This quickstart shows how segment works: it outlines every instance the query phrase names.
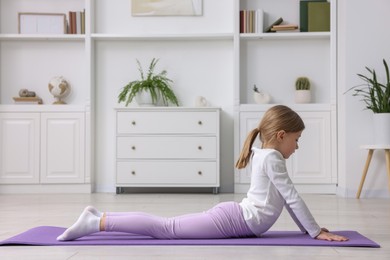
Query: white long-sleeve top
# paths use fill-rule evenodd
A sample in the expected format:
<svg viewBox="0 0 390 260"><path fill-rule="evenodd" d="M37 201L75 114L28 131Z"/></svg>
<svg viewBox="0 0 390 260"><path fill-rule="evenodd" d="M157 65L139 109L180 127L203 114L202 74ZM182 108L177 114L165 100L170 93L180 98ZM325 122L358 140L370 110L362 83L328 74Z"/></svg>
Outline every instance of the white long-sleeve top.
<svg viewBox="0 0 390 260"><path fill-rule="evenodd" d="M279 217L284 207L286 208L295 222L302 231L307 233L314 238L320 233L321 229L313 217L305 203L299 195L294 186L288 174L285 160L279 151L272 149L266 149L252 148L253 156L251 161L252 165L251 185L246 198L244 198L240 204L243 210L244 218L248 226L254 234L258 236L270 229Z"/></svg>

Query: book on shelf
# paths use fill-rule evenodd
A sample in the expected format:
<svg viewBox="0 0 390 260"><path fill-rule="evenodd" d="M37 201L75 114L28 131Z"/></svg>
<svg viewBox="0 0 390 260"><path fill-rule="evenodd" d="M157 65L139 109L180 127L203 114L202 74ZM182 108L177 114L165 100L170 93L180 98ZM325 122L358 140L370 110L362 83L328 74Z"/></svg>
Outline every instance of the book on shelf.
<svg viewBox="0 0 390 260"><path fill-rule="evenodd" d="M85 10L81 11L69 11L68 16L68 34L85 34Z"/></svg>
<svg viewBox="0 0 390 260"><path fill-rule="evenodd" d="M279 18L275 21L269 26L265 29L265 32L273 32L270 30L274 27L273 26L279 25L283 22L283 18L281 17Z"/></svg>
<svg viewBox="0 0 390 260"><path fill-rule="evenodd" d="M272 32L282 32L280 31L286 32L297 31L298 27L297 25L293 24L284 24L282 25L274 25L271 29Z"/></svg>
<svg viewBox="0 0 390 260"><path fill-rule="evenodd" d="M240 33L262 33L263 31L263 10L259 9L255 10L240 10Z"/></svg>
<svg viewBox="0 0 390 260"><path fill-rule="evenodd" d="M41 104L43 103L41 98L37 97L13 97L14 103L17 104Z"/></svg>
<svg viewBox="0 0 390 260"><path fill-rule="evenodd" d="M330 31L330 3L328 2L309 2L308 5L308 31L311 32L325 32Z"/></svg>
<svg viewBox="0 0 390 260"><path fill-rule="evenodd" d="M326 3L331 4L326 1L328 0L300 0L299 5L300 15L299 13L300 22L299 27L301 32L308 32L309 30L309 5L312 5L312 3ZM330 19L330 15L329 13L329 18L327 19ZM328 32L330 30L329 28Z"/></svg>

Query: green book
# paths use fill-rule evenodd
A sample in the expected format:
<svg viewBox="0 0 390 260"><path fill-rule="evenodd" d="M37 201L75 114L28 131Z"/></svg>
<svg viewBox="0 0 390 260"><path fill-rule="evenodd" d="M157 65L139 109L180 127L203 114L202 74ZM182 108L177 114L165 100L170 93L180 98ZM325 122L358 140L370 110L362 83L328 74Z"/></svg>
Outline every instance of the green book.
<svg viewBox="0 0 390 260"><path fill-rule="evenodd" d="M300 31L303 32L308 32L308 3L311 2L326 2L326 0L301 0L300 3Z"/></svg>
<svg viewBox="0 0 390 260"><path fill-rule="evenodd" d="M328 2L309 2L308 5L308 31L311 32L323 32L330 31L330 3Z"/></svg>

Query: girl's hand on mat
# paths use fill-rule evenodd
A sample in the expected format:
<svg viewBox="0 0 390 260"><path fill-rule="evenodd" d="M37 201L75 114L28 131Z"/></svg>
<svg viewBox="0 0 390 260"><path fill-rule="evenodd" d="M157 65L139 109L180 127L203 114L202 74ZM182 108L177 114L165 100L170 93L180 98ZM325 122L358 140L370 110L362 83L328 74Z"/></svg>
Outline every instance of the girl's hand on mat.
<svg viewBox="0 0 390 260"><path fill-rule="evenodd" d="M349 240L347 239L349 238L342 236L331 233L326 229L324 228L322 228L320 234L315 238L321 240L334 241L338 241L340 242Z"/></svg>

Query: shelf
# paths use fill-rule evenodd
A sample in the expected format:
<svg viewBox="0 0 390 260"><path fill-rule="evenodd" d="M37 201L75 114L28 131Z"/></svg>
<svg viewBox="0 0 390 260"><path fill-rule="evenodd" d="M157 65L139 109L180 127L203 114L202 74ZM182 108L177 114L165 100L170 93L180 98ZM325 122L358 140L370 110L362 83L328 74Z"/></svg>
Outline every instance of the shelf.
<svg viewBox="0 0 390 260"><path fill-rule="evenodd" d="M9 104L5 105L0 105L0 112L84 112L86 111L86 107L82 105L48 105L39 105L19 104Z"/></svg>
<svg viewBox="0 0 390 260"><path fill-rule="evenodd" d="M272 39L270 40L279 39L330 39L330 32L291 32L289 33L286 32L282 33L252 33L240 34L240 39L257 40L263 40Z"/></svg>
<svg viewBox="0 0 390 260"><path fill-rule="evenodd" d="M147 40L233 40L233 33L224 33L216 34L211 34L92 34L92 38L96 40L140 40L140 41Z"/></svg>
<svg viewBox="0 0 390 260"><path fill-rule="evenodd" d="M13 40L24 41L22 40L28 41L32 41L30 40L37 41L84 41L86 37L85 35L79 34L71 34L51 35L47 34L43 35L37 34L0 34L0 40L4 41L8 40L12 41Z"/></svg>
<svg viewBox="0 0 390 260"><path fill-rule="evenodd" d="M282 104L289 107L294 110L299 111L330 111L332 107L332 105L328 104L319 104L314 103L302 104L290 103L292 104ZM269 108L279 104L241 104L239 107L239 111L241 112L260 111L264 111L269 109Z"/></svg>

